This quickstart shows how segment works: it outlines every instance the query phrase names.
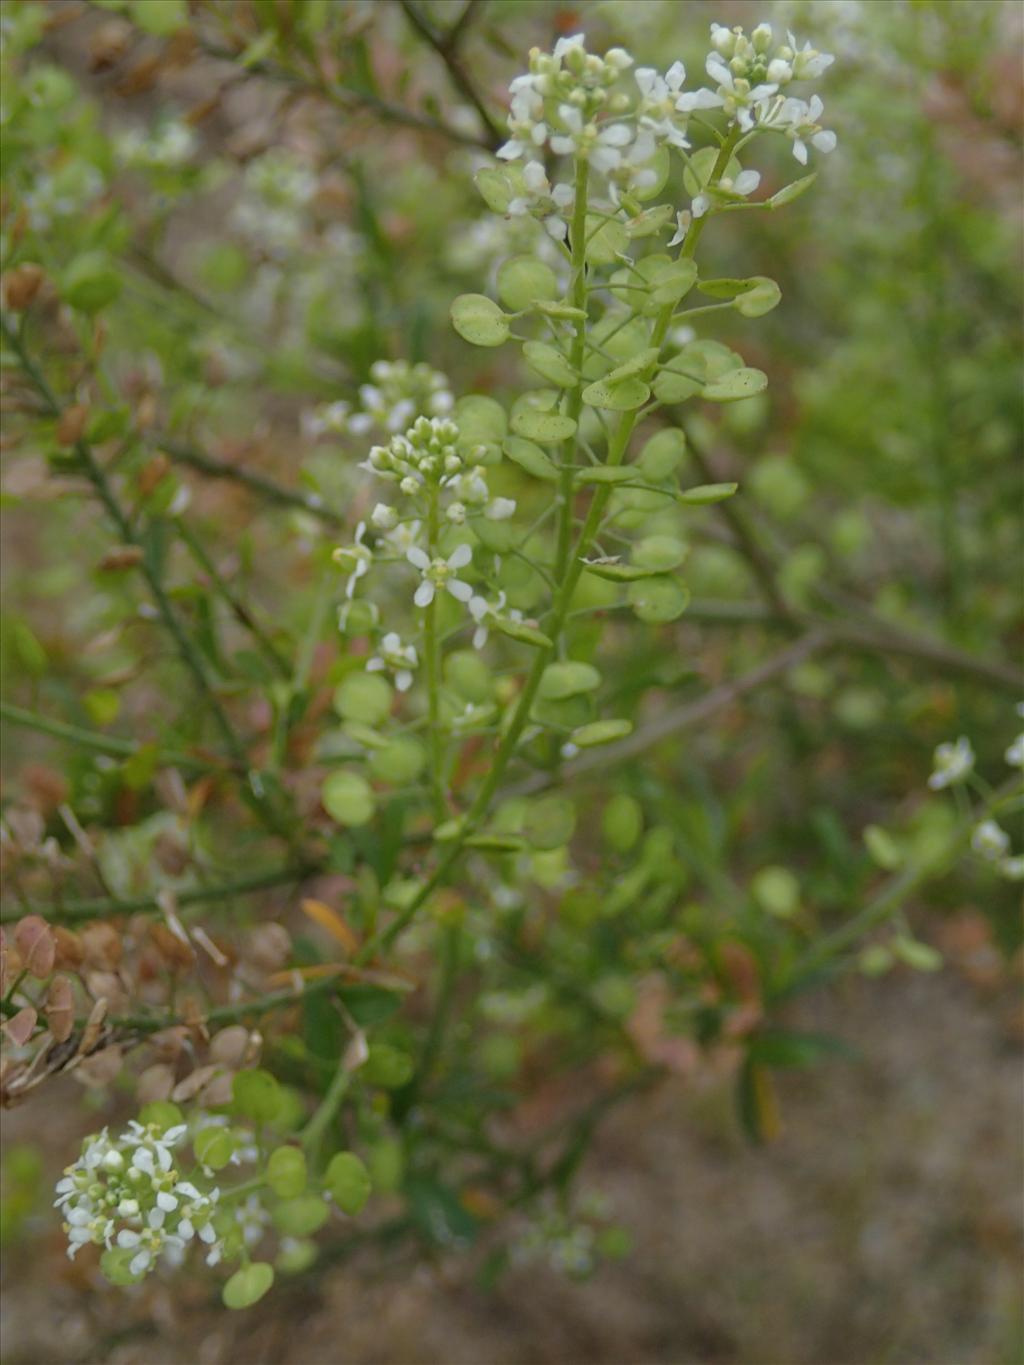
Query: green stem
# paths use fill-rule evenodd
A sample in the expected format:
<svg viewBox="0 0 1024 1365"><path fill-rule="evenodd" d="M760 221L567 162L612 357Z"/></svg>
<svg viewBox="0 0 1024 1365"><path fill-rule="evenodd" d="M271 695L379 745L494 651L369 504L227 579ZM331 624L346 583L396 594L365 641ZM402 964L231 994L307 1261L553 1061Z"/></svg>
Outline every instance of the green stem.
<svg viewBox="0 0 1024 1365"><path fill-rule="evenodd" d="M586 234L589 164L584 158L576 161L575 194L571 231L572 267L571 294L572 307L586 311L587 301L586 272ZM564 442L559 486L559 517L554 577L559 582L567 566L572 535L573 509L573 472L576 438L575 433ZM567 397L566 415L578 424L582 410L583 373L586 351L586 324L578 320L570 356L570 363L578 381Z"/></svg>
<svg viewBox="0 0 1024 1365"><path fill-rule="evenodd" d="M179 517L175 521L176 528L196 560L239 623L248 631L264 653L274 670L282 677L290 677L290 668L287 661L250 611L235 594L199 540L183 519Z"/></svg>
<svg viewBox="0 0 1024 1365"><path fill-rule="evenodd" d="M432 875L421 886L415 897L384 931L365 942L356 960L363 963L395 940L459 860L466 841L484 819L528 721L544 670L550 662L570 611L572 598L584 567L583 562L599 528L613 489L610 484L596 488L582 529L561 576L561 585L545 625L554 645L536 650L535 660L489 770L455 837ZM636 411L623 413L609 449L606 465L615 468L623 463L637 419ZM723 142L707 184L713 188L725 172L741 130L734 126ZM651 335L651 346L660 351L675 311L671 303L660 311ZM680 255L693 256L706 216L693 223Z"/></svg>
<svg viewBox="0 0 1024 1365"><path fill-rule="evenodd" d="M116 757L131 758L150 746L144 743L104 735L71 724L48 718L10 703L0 701L0 717L11 723L58 739L67 740L85 748ZM158 756L159 763L164 766L176 766L190 771L207 772L216 770L216 764L177 751L161 750Z"/></svg>
<svg viewBox="0 0 1024 1365"><path fill-rule="evenodd" d="M434 596L424 609L424 644L428 701L430 761L430 779L434 817L441 823L447 816L443 768L444 754L440 721L440 686L441 654L437 626L438 599L436 590ZM439 535L439 491L436 486L431 489L427 520L427 554L433 560L438 552L437 544Z"/></svg>
<svg viewBox="0 0 1024 1365"><path fill-rule="evenodd" d="M318 1152L320 1144L327 1130L335 1118L351 1082L351 1072L347 1069L344 1057L342 1057L332 1080L319 1106L299 1134L302 1145L314 1158Z"/></svg>
<svg viewBox="0 0 1024 1365"><path fill-rule="evenodd" d="M155 895L148 895L123 900L105 897L31 906L31 912L40 915L52 924L68 924L140 913L163 913ZM276 886L300 881L317 869L312 865L287 865L213 886L176 891L173 896L179 909L190 905L227 899ZM0 912L0 923L15 922L28 912L24 909Z"/></svg>

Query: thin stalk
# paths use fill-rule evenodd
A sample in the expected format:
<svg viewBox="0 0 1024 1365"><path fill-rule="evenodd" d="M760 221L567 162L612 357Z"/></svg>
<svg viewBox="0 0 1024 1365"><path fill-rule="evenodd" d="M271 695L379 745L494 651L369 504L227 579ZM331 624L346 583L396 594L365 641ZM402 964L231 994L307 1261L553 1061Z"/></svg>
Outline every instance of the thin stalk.
<svg viewBox="0 0 1024 1365"><path fill-rule="evenodd" d="M424 645L428 699L431 792L434 815L438 821L443 821L447 815L443 769L444 753L440 721L440 682L441 656L437 625L438 595L436 590L434 596L424 609ZM438 553L439 519L439 489L435 486L431 490L427 521L427 554L433 560Z"/></svg>
<svg viewBox="0 0 1024 1365"><path fill-rule="evenodd" d="M335 1118L351 1082L351 1073L343 1056L320 1104L310 1119L300 1132L300 1141L314 1159L318 1153L321 1141Z"/></svg>
<svg viewBox="0 0 1024 1365"><path fill-rule="evenodd" d="M238 622L250 633L263 652L273 668L282 677L290 676L290 667L287 661L250 611L235 594L230 585L220 572L198 538L181 517L175 520L176 528L190 551Z"/></svg>
<svg viewBox="0 0 1024 1365"><path fill-rule="evenodd" d="M459 860L467 839L482 823L527 723L544 671L551 659L571 608L571 601L584 567L583 561L598 532L613 487L609 484L598 487L592 498L585 521L561 579L561 586L545 624L554 645L536 650L535 659L512 716L488 772L456 835L437 867L403 911L381 933L367 940L356 960L363 963L395 940ZM636 412L623 412L609 450L606 466L615 468L623 463L638 416ZM724 140L708 181L710 188L717 184L725 171L741 130L735 126ZM651 337L651 346L661 351L675 308L671 303L659 312ZM700 234L690 229L680 255L693 256ZM701 218L692 227L702 229L705 218Z"/></svg>
<svg viewBox="0 0 1024 1365"><path fill-rule="evenodd" d="M129 758L148 747L145 743L105 735L68 723L45 717L10 703L0 701L0 717L13 724L111 756ZM162 766L173 765L190 771L207 772L217 770L218 764L173 750L160 750L159 761Z"/></svg>
<svg viewBox="0 0 1024 1365"><path fill-rule="evenodd" d="M121 900L109 897L74 900L59 903L30 906L32 913L39 914L51 924L68 924L141 913L163 913L155 895L149 895ZM176 891L174 895L176 905L181 909L196 904L224 900L277 886L301 881L316 870L314 865L299 864L275 868L217 885ZM0 910L0 923L11 923L21 918L25 911Z"/></svg>
<svg viewBox="0 0 1024 1365"><path fill-rule="evenodd" d="M573 307L585 312L587 304L586 279L586 233L589 163L580 157L576 162L575 193L571 232L572 262L571 298ZM575 433L564 442L559 483L559 518L554 578L560 582L567 564L572 535L573 513L573 467L576 439ZM570 363L578 381L567 397L566 415L578 424L582 410L583 370L586 353L586 324L577 320L570 356Z"/></svg>

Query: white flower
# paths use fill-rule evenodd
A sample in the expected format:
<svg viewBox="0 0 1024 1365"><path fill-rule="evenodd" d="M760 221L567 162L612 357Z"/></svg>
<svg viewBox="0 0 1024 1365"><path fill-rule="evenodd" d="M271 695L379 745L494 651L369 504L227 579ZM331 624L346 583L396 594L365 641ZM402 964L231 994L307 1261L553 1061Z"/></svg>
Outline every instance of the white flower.
<svg viewBox="0 0 1024 1365"><path fill-rule="evenodd" d="M336 549L332 556L337 563L353 562L353 569L346 583L345 594L347 599L352 600L358 580L368 572L373 556L372 551L362 543L366 532L366 522L360 521L357 526L353 545Z"/></svg>
<svg viewBox="0 0 1024 1365"><path fill-rule="evenodd" d="M986 819L975 827L971 837L971 846L974 851L987 860L992 861L1002 860L1008 851L1010 842L1009 837L993 819Z"/></svg>
<svg viewBox="0 0 1024 1365"><path fill-rule="evenodd" d="M1013 742L1005 752L1005 760L1012 767L1024 769L1024 733L1021 733Z"/></svg>
<svg viewBox="0 0 1024 1365"><path fill-rule="evenodd" d="M677 212L676 223L677 229L675 234L668 242L668 246L678 245L684 241L692 221L693 216L690 210L684 210Z"/></svg>
<svg viewBox="0 0 1024 1365"><path fill-rule="evenodd" d="M499 591L496 601L493 605L481 596L475 594L468 603L470 613L476 623L476 627L472 639L473 648L480 649L486 644L489 632L487 618L503 616L517 623L523 621L523 613L517 609L505 610L506 596L503 591Z"/></svg>
<svg viewBox="0 0 1024 1365"><path fill-rule="evenodd" d="M928 780L928 786L933 790L940 790L961 782L971 771L975 761L975 755L969 739L962 736L954 743L946 742L939 745L934 752L933 771Z"/></svg>
<svg viewBox="0 0 1024 1365"><path fill-rule="evenodd" d="M1004 857L999 864L999 871L1007 880L1016 881L1024 880L1024 855L1017 855L1010 857Z"/></svg>
<svg viewBox="0 0 1024 1365"><path fill-rule="evenodd" d="M677 125L673 117L686 75L685 67L681 61L675 61L663 77L653 68L638 68L634 75L642 96L637 111L639 126L672 145L684 149L689 147L684 130Z"/></svg>
<svg viewBox="0 0 1024 1365"><path fill-rule="evenodd" d="M557 183L552 187L540 162L532 159L523 169L523 180L525 193L512 199L507 208L508 216L517 217L530 215L539 217L549 235L560 241L565 239L568 231L564 216L574 201L574 189L567 184Z"/></svg>
<svg viewBox="0 0 1024 1365"><path fill-rule="evenodd" d="M446 560L439 557L432 559L419 547L408 549L406 559L421 572L421 582L414 596L414 602L419 607L425 607L433 601L437 588L443 588L459 601L468 602L473 595L471 586L452 575L459 569L469 564L473 555L470 545L464 544L457 547Z"/></svg>
<svg viewBox="0 0 1024 1365"><path fill-rule="evenodd" d="M551 138L551 149L561 155L576 155L589 160L596 170L606 173L619 165L622 159L621 150L633 140L633 131L624 123L605 123L599 126L593 123L586 123L581 111L573 105L563 104L559 106L559 115L567 131Z"/></svg>
<svg viewBox="0 0 1024 1365"><path fill-rule="evenodd" d="M412 670L416 668L418 663L418 655L414 645L404 645L398 633L388 632L381 638L379 654L370 658L366 666L368 672L380 671L386 669L394 672L396 688L402 692L408 690L413 680Z"/></svg>
<svg viewBox="0 0 1024 1365"><path fill-rule="evenodd" d="M793 155L801 165L806 165L808 160L807 140L821 153L831 152L837 144L836 133L821 127L819 122L824 106L819 96L813 95L809 101L788 97L764 106L758 111L760 125L782 131L793 140Z"/></svg>

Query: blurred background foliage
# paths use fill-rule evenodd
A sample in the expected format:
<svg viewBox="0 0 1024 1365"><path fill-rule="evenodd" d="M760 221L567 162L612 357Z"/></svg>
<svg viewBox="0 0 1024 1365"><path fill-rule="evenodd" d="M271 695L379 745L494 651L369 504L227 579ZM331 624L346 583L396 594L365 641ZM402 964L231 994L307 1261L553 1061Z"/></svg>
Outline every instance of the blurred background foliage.
<svg viewBox="0 0 1024 1365"><path fill-rule="evenodd" d="M708 245L711 273L777 278L784 304L738 345L771 379L768 394L688 419L693 480L737 478L740 497L688 527L691 612L618 658L617 690L685 704L769 661L817 628L830 638L708 718L582 794L581 885L527 943L556 985L531 997L529 961L515 998L485 998L479 1021L487 1043L466 1075L514 1085L535 1036L561 1036L567 1071L595 1053L557 973L582 981L599 1020L637 1019L637 982L659 962L666 896L707 963L675 962L675 983L717 983L691 1029L706 1044L743 1039L748 1065L809 1061L785 1032L749 1034L743 1006L762 1018L796 986L792 964L917 860L936 874L911 886L896 932L937 945L957 964L996 946L1000 965L1020 950L1020 889L958 851L956 803L925 785L936 743L969 734L983 773L1001 782L1021 661L1020 179L1022 94L1019 7L980 0L778 0L768 4L595 0L574 6L495 0L476 6L452 50L435 40L461 22L462 3L402 4L269 0L4 0L2 144L5 263L38 262L45 277L34 311L45 334L45 377L62 401L89 372L102 395L82 420L149 528L145 551L258 759L275 748L285 712L285 783L301 798L317 762L323 700L352 663L325 610L329 551L368 505L357 441L315 438L305 417L317 403L352 397L379 357L425 361L451 376L454 391L513 396L522 377L505 355L470 351L450 329L452 295L489 286L525 226L494 218L471 181L495 144L507 85L529 47L584 28L592 49L623 43L641 64L679 57L699 71L709 22L773 22L837 56L825 94L839 143L811 193L782 214L732 214ZM181 868L159 846L171 808L155 776L160 749L202 754L215 739L203 706L182 703L184 678L125 550L84 491L68 437L48 415L22 410L5 419L2 656L5 702L108 737L108 753L42 739L20 724L6 731L3 800L74 851L60 807L67 804L101 847L100 887L126 897L156 884L187 885L192 858L213 870L259 860L265 838L222 783L204 793ZM331 867L387 882L396 863L396 831L336 838ZM621 882L628 917L595 919L586 876L602 853ZM38 1180L29 1156L15 1152L17 1198L5 1204L4 1237L20 1229ZM641 803L647 842L609 814L616 793ZM14 886L14 904L53 885L45 859ZM94 869L57 873L73 892L96 889ZM791 170L762 165L767 194ZM441 1216L424 1186L422 1222Z"/></svg>

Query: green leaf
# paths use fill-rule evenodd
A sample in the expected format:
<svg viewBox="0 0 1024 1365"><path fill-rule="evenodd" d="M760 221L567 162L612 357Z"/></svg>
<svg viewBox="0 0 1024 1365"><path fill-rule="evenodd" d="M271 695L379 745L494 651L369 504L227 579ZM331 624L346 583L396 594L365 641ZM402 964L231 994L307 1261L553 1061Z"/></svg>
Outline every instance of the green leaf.
<svg viewBox="0 0 1024 1365"><path fill-rule="evenodd" d="M174 33L188 23L188 12L186 0L133 0L131 7L131 18L142 29L153 36L164 37Z"/></svg>
<svg viewBox="0 0 1024 1365"><path fill-rule="evenodd" d="M582 392L583 401L590 406L615 411L631 411L640 407L649 399L651 391L649 386L641 380L635 378L616 383L611 383L603 379L590 384Z"/></svg>
<svg viewBox="0 0 1024 1365"><path fill-rule="evenodd" d="M616 582L628 582L651 576L651 571L638 566L622 562L616 556L597 559L583 560L586 571L606 580Z"/></svg>
<svg viewBox="0 0 1024 1365"><path fill-rule="evenodd" d="M358 774L344 770L338 770L329 774L324 780L321 787L321 800L325 810L339 825L358 826L368 823L372 818L375 810L375 800L373 792L366 780Z"/></svg>
<svg viewBox="0 0 1024 1365"><path fill-rule="evenodd" d="M517 312L528 309L538 300L549 302L558 299L561 293L557 277L550 266L532 256L518 255L504 262L497 272L497 290L502 302L510 309Z"/></svg>
<svg viewBox="0 0 1024 1365"><path fill-rule="evenodd" d="M234 1153L236 1145L234 1138L229 1130L221 1127L209 1127L201 1130L194 1139L193 1148L197 1160L204 1166L214 1170L220 1170L229 1163Z"/></svg>
<svg viewBox="0 0 1024 1365"><path fill-rule="evenodd" d="M553 643L550 638L538 629L523 622L518 622L502 616L488 617L488 626L509 637L522 643L541 648L551 647Z"/></svg>
<svg viewBox="0 0 1024 1365"><path fill-rule="evenodd" d="M282 1102L280 1087L275 1077L264 1069L241 1070L234 1076L232 1086L232 1098L234 1113L261 1123L273 1120L280 1110Z"/></svg>
<svg viewBox="0 0 1024 1365"><path fill-rule="evenodd" d="M370 1084L390 1089L396 1089L406 1085L413 1075L414 1067L413 1059L409 1054L390 1044L382 1042L370 1044L367 1058L361 1070L361 1074Z"/></svg>
<svg viewBox="0 0 1024 1365"><path fill-rule="evenodd" d="M499 306L486 296L478 294L465 294L457 297L451 305L450 315L453 326L460 336L471 344L484 347L494 347L502 345L509 337L509 320Z"/></svg>
<svg viewBox="0 0 1024 1365"><path fill-rule="evenodd" d="M286 1236L297 1237L309 1236L323 1226L329 1215L328 1206L320 1195L309 1193L282 1201L274 1209L272 1215L274 1226Z"/></svg>
<svg viewBox="0 0 1024 1365"><path fill-rule="evenodd" d="M497 214L505 214L512 200L522 194L524 187L521 165L507 164L500 166L487 167L477 172L474 178L478 190L488 207Z"/></svg>
<svg viewBox="0 0 1024 1365"><path fill-rule="evenodd" d="M368 766L375 776L394 785L405 785L415 780L423 770L426 763L426 752L422 744L412 736L401 735L389 740L371 753Z"/></svg>
<svg viewBox="0 0 1024 1365"><path fill-rule="evenodd" d="M544 850L558 848L569 842L575 829L576 818L574 806L567 798L560 796L546 796L532 801L526 811L524 822L524 834L533 847Z"/></svg>
<svg viewBox="0 0 1024 1365"><path fill-rule="evenodd" d="M530 367L543 378L561 388L574 387L578 381L578 377L563 354L554 347L539 341L529 341L523 344L523 355Z"/></svg>
<svg viewBox="0 0 1024 1365"><path fill-rule="evenodd" d="M222 1291L222 1301L228 1309L241 1310L253 1305L268 1292L274 1282L274 1268L267 1262L252 1262L236 1271L225 1284Z"/></svg>
<svg viewBox="0 0 1024 1365"><path fill-rule="evenodd" d="M689 592L672 577L648 577L631 585L628 594L629 604L639 619L649 624L663 624L677 619L685 610L690 598Z"/></svg>
<svg viewBox="0 0 1024 1365"><path fill-rule="evenodd" d="M817 178L817 172L814 172L784 187L764 202L770 210L775 210L792 202L805 192Z"/></svg>
<svg viewBox="0 0 1024 1365"><path fill-rule="evenodd" d="M699 359L680 355L668 361L655 377L653 387L654 395L660 402L668 404L680 403L701 392L706 380L705 370Z"/></svg>
<svg viewBox="0 0 1024 1365"><path fill-rule="evenodd" d="M649 347L641 350L631 358L613 369L603 376L603 382L613 384L646 372L658 359L659 349L654 347Z"/></svg>
<svg viewBox="0 0 1024 1365"><path fill-rule="evenodd" d="M890 942L890 948L897 958L915 970L925 972L939 971L943 964L942 955L934 948L905 935L897 935Z"/></svg>
<svg viewBox="0 0 1024 1365"><path fill-rule="evenodd" d="M183 1115L181 1109L175 1104L169 1101L153 1101L144 1106L139 1115L139 1121L144 1125L155 1124L162 1132L183 1122Z"/></svg>
<svg viewBox="0 0 1024 1365"><path fill-rule="evenodd" d="M500 445L507 433L508 419L504 406L488 396L472 394L460 398L455 404L452 417L459 429L458 447L462 450L469 450L480 445Z"/></svg>
<svg viewBox="0 0 1024 1365"><path fill-rule="evenodd" d="M515 853L523 850L525 845L522 839L514 835L495 833L483 832L479 834L469 836L465 841L466 846L477 848L483 851L487 851L503 853Z"/></svg>
<svg viewBox="0 0 1024 1365"><path fill-rule="evenodd" d="M64 299L71 307L90 315L96 314L115 300L121 292L122 284L120 274L109 256L103 251L89 251L76 257L64 272L61 282L61 292Z"/></svg>
<svg viewBox="0 0 1024 1365"><path fill-rule="evenodd" d="M686 191L692 198L708 186L718 155L718 148L708 145L692 153L688 158L685 166L683 178ZM734 181L741 172L741 165L735 157L731 157L722 177Z"/></svg>
<svg viewBox="0 0 1024 1365"><path fill-rule="evenodd" d="M305 1154L300 1148L293 1146L282 1146L272 1152L267 1162L266 1173L267 1184L275 1194L283 1198L291 1198L303 1194L307 1183L307 1166Z"/></svg>
<svg viewBox="0 0 1024 1365"><path fill-rule="evenodd" d="M626 853L636 846L643 831L643 809L637 800L626 793L619 793L611 798L603 812L601 828L605 838L619 853Z"/></svg>
<svg viewBox="0 0 1024 1365"><path fill-rule="evenodd" d="M890 833L880 826L872 824L866 827L863 832L863 840L869 854L877 865L887 871L896 871L903 862L903 853Z"/></svg>
<svg viewBox="0 0 1024 1365"><path fill-rule="evenodd" d="M563 662L550 664L544 669L538 689L538 696L547 700L562 700L597 689L601 681L601 674L591 665L580 662Z"/></svg>
<svg viewBox="0 0 1024 1365"><path fill-rule="evenodd" d="M586 225L587 243L585 253L588 264L600 266L610 265L627 250L629 243L629 236L623 224L617 220L603 220L594 216L588 216Z"/></svg>
<svg viewBox="0 0 1024 1365"><path fill-rule="evenodd" d="M759 906L768 913L780 918L790 918L800 910L800 887L798 879L788 868L774 865L762 869L752 878L751 891Z"/></svg>
<svg viewBox="0 0 1024 1365"><path fill-rule="evenodd" d="M723 402L745 399L763 391L767 386L767 376L760 370L745 367L729 371L702 388L702 396L710 401Z"/></svg>
<svg viewBox="0 0 1024 1365"><path fill-rule="evenodd" d="M638 566L655 574L668 572L678 567L686 557L687 549L686 545L676 537L667 535L653 535L644 538L635 544L633 551L633 559Z"/></svg>
<svg viewBox="0 0 1024 1365"><path fill-rule="evenodd" d="M636 480L636 472L633 468L616 466L608 467L597 466L589 469L578 470L574 474L574 482L578 485L585 486L589 485L630 483Z"/></svg>
<svg viewBox="0 0 1024 1365"><path fill-rule="evenodd" d="M637 466L644 478L652 482L659 482L670 478L686 457L686 434L678 428L670 428L658 432L645 443L638 457ZM654 390L657 394L657 383Z"/></svg>
<svg viewBox="0 0 1024 1365"><path fill-rule="evenodd" d="M527 472L537 478L549 481L558 481L559 471L547 454L531 441L518 437L510 437L503 443L503 450L507 457Z"/></svg>
<svg viewBox="0 0 1024 1365"><path fill-rule="evenodd" d="M555 444L567 439L575 434L578 424L571 418L556 412L546 412L524 406L518 409L513 415L511 421L512 429L521 437L544 444ZM506 444L506 453L510 453Z"/></svg>
<svg viewBox="0 0 1024 1365"><path fill-rule="evenodd" d="M776 282L767 277L754 277L747 281L748 288L736 298L735 305L737 311L742 315L749 318L757 318L773 310L781 301L781 291Z"/></svg>
<svg viewBox="0 0 1024 1365"><path fill-rule="evenodd" d="M628 736L634 728L632 721L622 718L610 718L589 723L573 730L571 737L573 743L582 748L599 746Z"/></svg>
<svg viewBox="0 0 1024 1365"><path fill-rule="evenodd" d="M720 483L716 484L699 485L676 494L677 500L686 505L706 505L722 501L732 496L737 492L738 484L734 483Z"/></svg>
<svg viewBox="0 0 1024 1365"><path fill-rule="evenodd" d="M372 726L385 718L391 709L393 697L393 690L388 682L377 674L365 672L355 672L345 677L334 692L333 703L335 709L343 718Z"/></svg>
<svg viewBox="0 0 1024 1365"><path fill-rule="evenodd" d="M365 1205L371 1192L370 1175L361 1159L352 1152L338 1152L332 1157L325 1174L325 1183L331 1195L343 1212L349 1215L357 1215Z"/></svg>

